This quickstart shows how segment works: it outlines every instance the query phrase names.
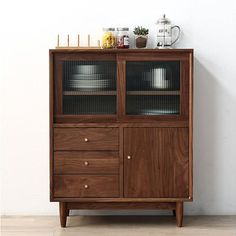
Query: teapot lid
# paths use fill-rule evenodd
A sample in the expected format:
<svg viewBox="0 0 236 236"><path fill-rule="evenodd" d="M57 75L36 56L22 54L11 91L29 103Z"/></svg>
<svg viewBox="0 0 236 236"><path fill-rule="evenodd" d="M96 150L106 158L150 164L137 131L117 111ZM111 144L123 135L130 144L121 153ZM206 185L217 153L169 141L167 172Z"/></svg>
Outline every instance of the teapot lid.
<svg viewBox="0 0 236 236"><path fill-rule="evenodd" d="M156 24L170 24L171 22L168 18L167 19L165 14L164 13L163 17L157 20Z"/></svg>

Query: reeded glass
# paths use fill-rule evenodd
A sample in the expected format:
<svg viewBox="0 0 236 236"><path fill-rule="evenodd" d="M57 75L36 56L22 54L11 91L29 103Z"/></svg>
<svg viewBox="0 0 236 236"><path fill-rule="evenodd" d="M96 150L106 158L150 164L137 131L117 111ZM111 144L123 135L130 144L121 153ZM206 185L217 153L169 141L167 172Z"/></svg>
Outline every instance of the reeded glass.
<svg viewBox="0 0 236 236"><path fill-rule="evenodd" d="M112 61L64 61L63 64L63 114L72 115L88 115L111 114L116 114L116 62Z"/></svg>
<svg viewBox="0 0 236 236"><path fill-rule="evenodd" d="M131 115L176 115L180 114L180 61L162 61L160 62L156 61L134 62L126 62L126 114Z"/></svg>

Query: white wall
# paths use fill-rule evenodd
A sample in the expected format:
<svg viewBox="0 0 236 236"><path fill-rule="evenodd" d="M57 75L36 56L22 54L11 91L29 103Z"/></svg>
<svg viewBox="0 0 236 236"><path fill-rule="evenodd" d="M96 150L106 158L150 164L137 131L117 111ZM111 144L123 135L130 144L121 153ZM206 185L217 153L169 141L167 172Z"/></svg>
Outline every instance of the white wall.
<svg viewBox="0 0 236 236"><path fill-rule="evenodd" d="M48 83L48 49L55 46L57 33L85 34L89 32L97 35L103 26L128 26L132 28L136 25L149 26L152 40L155 35L155 22L164 12L175 23L181 26L183 33L178 47L187 47L195 49L195 60L194 143L194 202L186 204L186 214L236 214L236 63L236 1L232 0L225 1L207 0L190 1L186 0L177 0L159 1L155 0L137 1L109 1L101 0L97 1L59 0L36 1L28 0L8 0L1 3L0 14L0 26L1 89L0 93L1 109L1 150L0 148L2 183L2 214L8 215L17 214L57 214L58 210L57 203L49 203L49 135L48 112L49 108Z"/></svg>

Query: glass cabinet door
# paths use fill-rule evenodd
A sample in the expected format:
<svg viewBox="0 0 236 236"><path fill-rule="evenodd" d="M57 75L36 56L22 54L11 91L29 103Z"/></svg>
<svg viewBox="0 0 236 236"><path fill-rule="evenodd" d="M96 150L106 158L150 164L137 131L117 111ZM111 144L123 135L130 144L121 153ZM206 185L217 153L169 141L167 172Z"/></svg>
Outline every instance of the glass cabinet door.
<svg viewBox="0 0 236 236"><path fill-rule="evenodd" d="M62 113L65 115L109 115L116 114L116 61L63 61L63 87L62 108L63 106Z"/></svg>
<svg viewBox="0 0 236 236"><path fill-rule="evenodd" d="M127 61L126 64L126 115L145 115L149 116L170 115L180 115L180 62L178 61L134 61Z"/></svg>

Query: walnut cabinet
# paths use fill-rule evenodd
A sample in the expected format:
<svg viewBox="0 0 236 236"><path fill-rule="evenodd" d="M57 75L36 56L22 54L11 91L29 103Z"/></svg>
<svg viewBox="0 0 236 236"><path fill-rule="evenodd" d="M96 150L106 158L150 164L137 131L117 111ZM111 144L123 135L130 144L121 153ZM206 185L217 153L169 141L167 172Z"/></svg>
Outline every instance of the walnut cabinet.
<svg viewBox="0 0 236 236"><path fill-rule="evenodd" d="M61 226L66 227L66 219L71 209L109 209L113 210L128 209L164 209L173 211L178 226L182 226L183 214L183 202L193 200L192 192L193 188L192 177L192 145L193 53L193 49L140 50L136 49L112 50L60 50L50 50L50 196L50 200L59 202Z"/></svg>

